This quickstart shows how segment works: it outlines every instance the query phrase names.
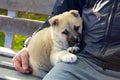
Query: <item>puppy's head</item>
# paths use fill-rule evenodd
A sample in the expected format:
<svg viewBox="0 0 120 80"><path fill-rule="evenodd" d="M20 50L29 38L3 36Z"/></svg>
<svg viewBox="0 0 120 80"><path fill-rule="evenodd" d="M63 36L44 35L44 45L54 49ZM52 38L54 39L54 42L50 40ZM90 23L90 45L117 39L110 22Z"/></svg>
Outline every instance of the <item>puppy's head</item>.
<svg viewBox="0 0 120 80"><path fill-rule="evenodd" d="M52 27L52 31L53 35L52 33L54 40L55 40L59 42L59 43L64 45L66 44L69 48L69 46L73 46L80 41L80 35L82 31L82 20L78 12L79 11L73 10L72 10L68 12L65 12L62 14L55 16L49 20L49 22Z"/></svg>

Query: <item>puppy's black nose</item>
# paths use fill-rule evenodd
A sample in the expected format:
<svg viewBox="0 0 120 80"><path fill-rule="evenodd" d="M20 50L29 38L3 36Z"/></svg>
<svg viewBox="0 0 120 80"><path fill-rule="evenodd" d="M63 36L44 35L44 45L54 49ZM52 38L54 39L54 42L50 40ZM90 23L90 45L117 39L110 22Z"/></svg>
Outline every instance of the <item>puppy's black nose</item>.
<svg viewBox="0 0 120 80"><path fill-rule="evenodd" d="M80 39L79 38L75 38L74 37L73 42L78 43L76 42L80 42Z"/></svg>

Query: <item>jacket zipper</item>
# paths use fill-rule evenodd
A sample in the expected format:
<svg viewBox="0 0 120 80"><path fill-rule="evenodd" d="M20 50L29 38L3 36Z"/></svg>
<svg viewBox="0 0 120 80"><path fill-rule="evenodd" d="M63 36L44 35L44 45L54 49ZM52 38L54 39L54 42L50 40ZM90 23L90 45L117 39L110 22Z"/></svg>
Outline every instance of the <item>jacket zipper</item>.
<svg viewBox="0 0 120 80"><path fill-rule="evenodd" d="M113 23L112 22L114 18L115 10L116 12L117 4L118 0L114 0L114 2L112 6L112 9L110 13L108 18L106 31L105 34L105 42L103 47L100 51L99 53L101 58L105 53L105 52L107 49L109 41L111 30L110 30Z"/></svg>

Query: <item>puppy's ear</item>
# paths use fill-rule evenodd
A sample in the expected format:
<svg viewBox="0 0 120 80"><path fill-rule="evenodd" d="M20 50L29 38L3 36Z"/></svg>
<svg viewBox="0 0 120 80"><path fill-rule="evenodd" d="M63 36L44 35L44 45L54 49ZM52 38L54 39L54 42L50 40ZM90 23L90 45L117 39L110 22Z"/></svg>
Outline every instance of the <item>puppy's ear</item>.
<svg viewBox="0 0 120 80"><path fill-rule="evenodd" d="M53 26L58 26L59 24L59 20L56 18L51 18L49 21L50 25Z"/></svg>
<svg viewBox="0 0 120 80"><path fill-rule="evenodd" d="M79 12L76 10L70 10L69 12L75 17L79 17Z"/></svg>

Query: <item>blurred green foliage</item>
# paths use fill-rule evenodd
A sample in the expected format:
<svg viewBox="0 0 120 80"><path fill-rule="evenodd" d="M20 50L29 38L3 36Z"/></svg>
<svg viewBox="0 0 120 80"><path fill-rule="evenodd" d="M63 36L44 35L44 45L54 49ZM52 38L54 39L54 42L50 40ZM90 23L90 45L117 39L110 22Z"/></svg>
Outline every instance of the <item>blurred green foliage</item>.
<svg viewBox="0 0 120 80"><path fill-rule="evenodd" d="M0 33L0 46L3 46L4 44L5 33L1 32Z"/></svg>

